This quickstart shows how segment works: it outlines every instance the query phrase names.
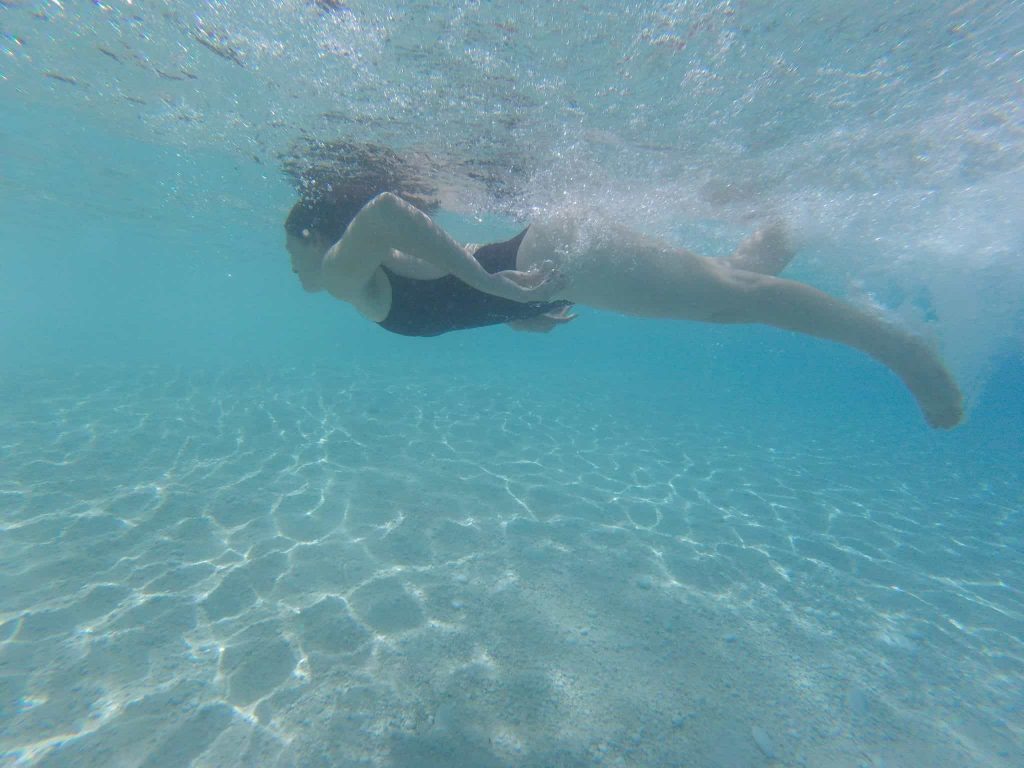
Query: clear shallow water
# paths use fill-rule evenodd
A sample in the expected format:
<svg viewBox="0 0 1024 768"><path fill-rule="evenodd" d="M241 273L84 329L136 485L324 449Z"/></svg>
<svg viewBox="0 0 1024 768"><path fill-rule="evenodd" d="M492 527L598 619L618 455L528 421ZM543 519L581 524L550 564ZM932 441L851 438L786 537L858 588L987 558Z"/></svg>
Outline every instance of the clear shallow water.
<svg viewBox="0 0 1024 768"><path fill-rule="evenodd" d="M158 369L90 371L65 379L33 379L31 396L6 393L3 556L7 569L3 631L8 756L49 765L144 764L416 765L765 764L752 729L759 729L782 765L1013 765L1021 706L1019 482L987 462L909 440L895 453L868 429L814 437L725 423L707 432L693 415L667 427L654 408L622 408L613 392L581 385L570 399L526 379L429 375L403 382L391 370L188 373Z"/></svg>
<svg viewBox="0 0 1024 768"><path fill-rule="evenodd" d="M4 36L0 243L0 763L14 765L380 765L1013 766L1024 758L1022 535L1021 215L1020 11L1001 3L866 6L849 18L813 2L785 12L761 3L606 4L571 15L551 4L352 4L328 14L320 3L8 3L0 9ZM782 214L806 242L788 274L888 313L935 340L966 386L971 420L951 434L930 432L893 377L860 354L769 330L667 324L591 313L545 337L491 329L423 341L388 336L332 301L300 293L281 247L281 221L294 197L279 169L298 135L378 141L407 152L450 187L444 223L466 241L494 240L515 231L515 217L569 198L711 255L727 253L761 221Z"/></svg>

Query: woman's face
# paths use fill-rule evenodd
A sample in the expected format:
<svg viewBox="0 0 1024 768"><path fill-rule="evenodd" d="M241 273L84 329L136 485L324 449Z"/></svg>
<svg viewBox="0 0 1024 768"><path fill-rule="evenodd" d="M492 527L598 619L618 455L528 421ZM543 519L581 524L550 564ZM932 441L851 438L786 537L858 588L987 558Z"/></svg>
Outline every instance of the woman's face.
<svg viewBox="0 0 1024 768"><path fill-rule="evenodd" d="M289 233L286 238L286 248L290 255L293 271L299 278L303 288L309 292L315 292L323 290L322 267L324 256L329 246L324 239L315 233L302 237L298 237Z"/></svg>

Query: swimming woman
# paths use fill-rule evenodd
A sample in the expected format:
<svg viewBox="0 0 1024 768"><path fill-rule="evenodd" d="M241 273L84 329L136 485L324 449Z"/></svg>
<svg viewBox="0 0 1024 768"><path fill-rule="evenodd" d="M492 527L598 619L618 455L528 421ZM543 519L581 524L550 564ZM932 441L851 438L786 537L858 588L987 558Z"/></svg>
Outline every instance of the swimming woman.
<svg viewBox="0 0 1024 768"><path fill-rule="evenodd" d="M890 368L910 390L931 427L955 427L963 416L961 392L939 358L923 340L876 316L801 283L776 277L794 255L781 227L772 227L747 240L727 259L706 258L608 222L598 222L572 211L557 212L531 224L523 233L506 242L476 247L459 244L420 209L396 194L385 192L368 199L338 202L333 196L306 196L294 206L284 226L293 268L306 291L325 291L353 305L364 317L395 333L419 336L500 323L527 331L547 331L574 318L568 308L576 304L637 316L721 323L759 323L835 341L861 350Z"/></svg>

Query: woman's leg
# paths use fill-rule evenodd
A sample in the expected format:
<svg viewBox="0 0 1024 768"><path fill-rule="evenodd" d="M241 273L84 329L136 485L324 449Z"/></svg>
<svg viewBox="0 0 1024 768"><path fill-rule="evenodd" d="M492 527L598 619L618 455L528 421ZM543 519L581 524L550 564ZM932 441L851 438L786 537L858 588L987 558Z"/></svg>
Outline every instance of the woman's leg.
<svg viewBox="0 0 1024 768"><path fill-rule="evenodd" d="M957 385L936 354L923 341L879 317L801 283L729 267L727 262L704 258L617 226L562 215L531 227L520 248L516 264L521 271L553 259L568 284L558 296L578 304L634 315L725 323L761 323L842 343L859 349L885 364L905 382L931 426L950 428L962 419L962 399Z"/></svg>
<svg viewBox="0 0 1024 768"><path fill-rule="evenodd" d="M923 340L873 314L846 303L804 284L768 276L745 273L750 276L737 279L742 300L710 319L715 322L738 323L761 323L842 343L865 352L891 369L903 381L915 398L930 425L939 428L952 428L962 420L962 396L956 383L939 358Z"/></svg>

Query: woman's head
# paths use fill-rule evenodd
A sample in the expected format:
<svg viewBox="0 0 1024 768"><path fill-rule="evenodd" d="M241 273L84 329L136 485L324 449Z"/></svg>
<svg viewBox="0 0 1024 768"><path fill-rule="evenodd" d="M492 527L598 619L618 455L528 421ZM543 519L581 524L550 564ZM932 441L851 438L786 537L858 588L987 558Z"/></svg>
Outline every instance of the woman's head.
<svg viewBox="0 0 1024 768"><path fill-rule="evenodd" d="M293 272L298 276L304 289L311 292L322 290L321 267L326 252L343 234L349 223L368 200L338 200L328 196L304 197L294 204L285 222L286 249L290 254Z"/></svg>
<svg viewBox="0 0 1024 768"><path fill-rule="evenodd" d="M430 211L435 205L430 187L419 181L410 164L400 159L393 151L375 145L358 145L347 142L324 143L308 141L295 147L284 161L284 170L291 178L299 194L299 200L294 204L285 221L286 246L291 256L293 270L308 291L321 290L320 271L324 254L344 233L348 225L365 204L383 191L394 192L418 207Z"/></svg>

